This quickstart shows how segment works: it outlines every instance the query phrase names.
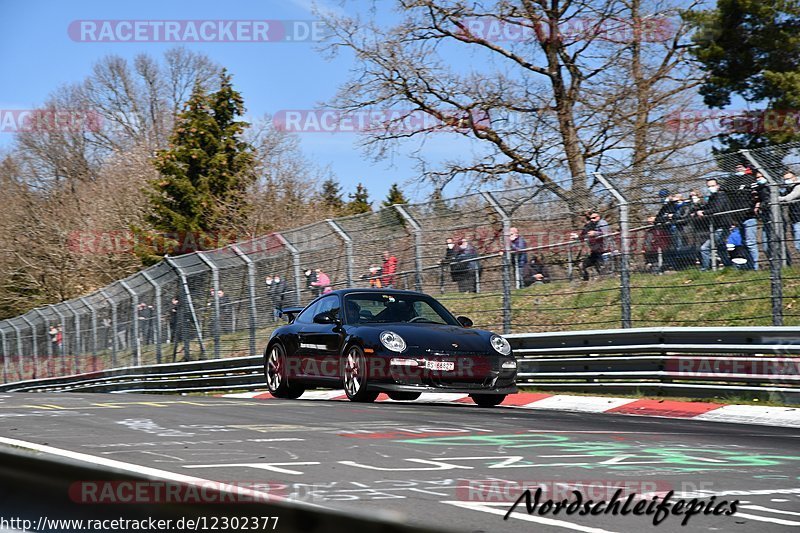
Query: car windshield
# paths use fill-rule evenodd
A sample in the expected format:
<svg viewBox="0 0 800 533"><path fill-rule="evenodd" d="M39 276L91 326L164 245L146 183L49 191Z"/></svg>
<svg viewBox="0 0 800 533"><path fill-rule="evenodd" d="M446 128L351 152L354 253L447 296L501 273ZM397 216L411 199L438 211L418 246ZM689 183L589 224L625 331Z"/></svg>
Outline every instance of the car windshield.
<svg viewBox="0 0 800 533"><path fill-rule="evenodd" d="M425 323L459 325L456 319L435 299L421 295L414 295L383 293L378 292L374 293L355 293L346 295L345 304L346 320L348 324L391 323Z"/></svg>

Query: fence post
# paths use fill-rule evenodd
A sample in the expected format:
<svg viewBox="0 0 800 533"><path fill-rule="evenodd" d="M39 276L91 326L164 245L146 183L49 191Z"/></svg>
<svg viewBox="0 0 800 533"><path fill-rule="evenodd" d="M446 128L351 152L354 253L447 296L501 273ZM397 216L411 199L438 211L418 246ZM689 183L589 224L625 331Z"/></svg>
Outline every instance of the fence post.
<svg viewBox="0 0 800 533"><path fill-rule="evenodd" d="M165 256L164 259L167 264L176 271L179 277L184 291L184 295L186 300L185 304L188 308L196 332L201 353L199 359L205 359L205 349L202 334L202 330L198 321L192 300L187 278L177 263L169 256ZM190 360L190 343L189 336L181 323L181 334L183 338L184 346L184 360ZM177 343L173 343L173 360L175 360ZM179 301L179 306L183 304Z"/></svg>
<svg viewBox="0 0 800 533"><path fill-rule="evenodd" d="M38 344L37 342L35 325L23 314L20 318L28 325L31 331L32 339L32 346L33 352L32 356L33 360L33 371L32 378L38 377Z"/></svg>
<svg viewBox="0 0 800 533"><path fill-rule="evenodd" d="M80 356L82 352L81 347L81 332L80 327L81 323L79 315L69 302L64 302L64 304L73 316L73 323L75 330L74 340L75 346L74 357L75 373L80 373Z"/></svg>
<svg viewBox="0 0 800 533"><path fill-rule="evenodd" d="M2 325L0 323L0 347L2 348L3 358L3 383L8 383L8 347L6 335L5 331L2 329Z"/></svg>
<svg viewBox="0 0 800 533"><path fill-rule="evenodd" d="M411 227L414 236L415 258L415 289L420 292L423 290L422 273L423 269L422 260L422 229L418 222L411 216L401 204L393 204L393 207L398 211L405 221L407 221Z"/></svg>
<svg viewBox="0 0 800 533"><path fill-rule="evenodd" d="M24 378L23 349L22 344L21 330L9 319L8 323L12 328L15 332L17 348L18 368L18 372L19 380L23 380Z"/></svg>
<svg viewBox="0 0 800 533"><path fill-rule="evenodd" d="M162 364L162 330L161 326L162 314L161 295L162 297L161 287L144 269L141 273L145 280L153 287L155 303L154 307L155 311L154 323L155 327L155 346L156 364ZM150 326L152 329L153 325Z"/></svg>
<svg viewBox="0 0 800 533"><path fill-rule="evenodd" d="M511 307L511 274L512 258L510 244L510 231L511 223L509 215L496 199L490 192L481 192L483 197L500 216L502 220L503 234L503 250L502 271L503 293L503 334L509 334L511 329L512 312Z"/></svg>
<svg viewBox="0 0 800 533"><path fill-rule="evenodd" d="M629 204L627 200L600 172L594 174L595 178L615 197L619 204L621 243L620 286L622 328L630 328L632 323L631 316L630 272L629 267L630 245L629 216Z"/></svg>
<svg viewBox="0 0 800 533"><path fill-rule="evenodd" d="M353 247L352 238L332 219L326 219L326 221L330 226L339 236L345 245L347 275L347 288L353 287L354 281Z"/></svg>
<svg viewBox="0 0 800 533"><path fill-rule="evenodd" d="M99 292L111 306L111 337L112 341L111 346L112 350L111 359L111 364L112 368L115 368L117 363L118 339L117 332L118 326L117 322L118 318L117 313L117 304L108 294L105 289L100 289Z"/></svg>
<svg viewBox="0 0 800 533"><path fill-rule="evenodd" d="M293 259L293 265L295 281L295 290L296 304L301 306L301 293L302 277L299 252L281 233L276 233L274 234L289 251L292 255Z"/></svg>
<svg viewBox="0 0 800 533"><path fill-rule="evenodd" d="M132 304L131 302L132 309L131 328L132 342L133 346L134 366L141 366L141 345L139 335L139 311L138 306L139 300L138 295L125 281L121 280L120 284L131 296Z"/></svg>
<svg viewBox="0 0 800 533"><path fill-rule="evenodd" d="M250 356L254 356L257 354L256 349L257 312L256 295L256 270L254 262L235 244L231 244L231 249L245 262L248 276L249 321L249 346Z"/></svg>
<svg viewBox="0 0 800 533"><path fill-rule="evenodd" d="M214 320L212 332L214 341L214 358L218 360L221 356L221 341L220 337L221 333L221 316L219 298L219 290L220 286L219 279L219 269L210 259L206 257L204 252L198 250L196 254L201 260L211 271L212 276L213 304L213 310Z"/></svg>
<svg viewBox="0 0 800 533"><path fill-rule="evenodd" d="M78 299L89 309L91 318L92 340L92 356L96 358L97 356L97 346L98 342L97 327L97 316L96 311L86 297L82 297Z"/></svg>
<svg viewBox="0 0 800 533"><path fill-rule="evenodd" d="M754 158L749 150L740 150L741 154L766 178L769 184L771 229L768 243L769 255L773 326L783 326L783 306L782 267L785 263L784 239L782 213L779 201L779 184L766 169L762 168L758 161Z"/></svg>
<svg viewBox="0 0 800 533"><path fill-rule="evenodd" d="M66 345L67 330L66 326L65 317L60 311L56 305L50 305L55 314L59 315L59 321L61 332L62 337L60 347L58 344L57 347L60 353L57 355L61 358L62 373L66 374L67 370L65 345Z"/></svg>

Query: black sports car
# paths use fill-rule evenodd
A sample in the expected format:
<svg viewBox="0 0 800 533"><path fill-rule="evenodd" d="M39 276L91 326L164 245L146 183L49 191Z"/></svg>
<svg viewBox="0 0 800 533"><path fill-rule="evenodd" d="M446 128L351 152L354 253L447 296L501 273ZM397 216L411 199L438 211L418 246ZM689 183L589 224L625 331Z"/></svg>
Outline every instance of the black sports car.
<svg viewBox="0 0 800 533"><path fill-rule="evenodd" d="M507 394L518 392L515 383L517 364L508 341L488 331L471 328L472 322L466 317L455 317L436 299L418 292L388 289L344 289L330 292L319 297L304 308L290 308L283 311L289 318L289 323L273 331L265 352L265 373L268 390L278 398L297 398L309 387L343 388L350 401L373 402L382 390L395 400L415 400L423 392L444 392L467 393L477 405L488 407L501 403Z"/></svg>

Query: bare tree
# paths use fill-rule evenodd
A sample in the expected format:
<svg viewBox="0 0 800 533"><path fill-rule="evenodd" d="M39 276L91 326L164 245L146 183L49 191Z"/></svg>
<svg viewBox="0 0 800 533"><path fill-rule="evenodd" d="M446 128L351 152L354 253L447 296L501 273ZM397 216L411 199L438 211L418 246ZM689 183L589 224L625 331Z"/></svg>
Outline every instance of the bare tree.
<svg viewBox="0 0 800 533"><path fill-rule="evenodd" d="M426 136L438 129L451 129L481 147L473 160L453 159L437 170L419 167L424 177L442 187L457 177L483 182L514 174L545 187L579 211L589 199L587 173L601 164L622 168L657 161L692 144L666 130L663 118L671 108L691 100L697 76L686 56L683 42L688 29L677 17L677 5L643 4L643 0L504 0L496 1L428 0L396 0L404 20L391 28L381 28L373 21L321 13L335 34L329 50L348 49L357 56L353 74L331 104L347 113L385 107L408 110L385 127L370 130L363 141L366 149L379 158L404 139ZM397 126L415 111L437 118L439 125L413 131ZM646 21L654 19L670 25L668 32L662 27L656 37L645 33ZM458 68L466 57L471 59L469 66Z"/></svg>

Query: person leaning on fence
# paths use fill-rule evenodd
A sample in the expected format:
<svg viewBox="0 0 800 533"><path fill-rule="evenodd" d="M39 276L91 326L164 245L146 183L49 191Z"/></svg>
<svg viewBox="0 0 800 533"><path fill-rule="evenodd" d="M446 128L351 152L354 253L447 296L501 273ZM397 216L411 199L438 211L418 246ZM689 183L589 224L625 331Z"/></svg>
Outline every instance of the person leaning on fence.
<svg viewBox="0 0 800 533"><path fill-rule="evenodd" d="M461 239L452 268L460 292L477 292L477 276L479 268L478 261L476 261L477 255L475 248L471 245L467 239Z"/></svg>
<svg viewBox="0 0 800 533"><path fill-rule="evenodd" d="M521 274L524 287L536 284L550 283L550 278L544 264L542 264L537 256L531 255L529 261L523 266Z"/></svg>
<svg viewBox="0 0 800 533"><path fill-rule="evenodd" d="M780 202L788 205L788 216L794 242L795 249L800 253L800 178L792 172L786 172L783 177L785 189L783 195L778 198Z"/></svg>
<svg viewBox="0 0 800 533"><path fill-rule="evenodd" d="M593 211L589 213L588 220L579 234L572 234L573 238L577 238L587 243L589 247L589 253L584 259L581 264L581 273L583 281L589 281L589 274L588 269L593 266L598 274L604 261L603 256L606 251L606 240L611 233L609 224L601 217L598 211Z"/></svg>
<svg viewBox="0 0 800 533"><path fill-rule="evenodd" d="M319 268L315 270L316 281L311 283L312 287L314 287L323 294L330 292L332 291L330 277Z"/></svg>
<svg viewBox="0 0 800 533"><path fill-rule="evenodd" d="M383 287L390 288L395 285L395 275L396 275L398 259L387 250L383 251L383 261L381 271L382 272L381 281Z"/></svg>
<svg viewBox="0 0 800 533"><path fill-rule="evenodd" d="M700 224L700 228L707 236L700 248L701 258L701 270L706 271L711 268L711 254L712 246L717 249L722 264L726 266L731 265L726 248L726 240L732 221L729 214L720 214L730 211L730 202L725 192L721 190L718 181L714 178L707 180L708 197L703 208L694 212L694 216ZM714 242L712 244L710 232L712 223L714 230L713 234Z"/></svg>

